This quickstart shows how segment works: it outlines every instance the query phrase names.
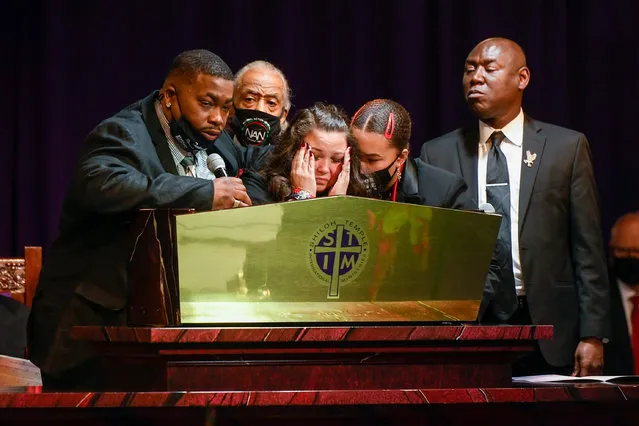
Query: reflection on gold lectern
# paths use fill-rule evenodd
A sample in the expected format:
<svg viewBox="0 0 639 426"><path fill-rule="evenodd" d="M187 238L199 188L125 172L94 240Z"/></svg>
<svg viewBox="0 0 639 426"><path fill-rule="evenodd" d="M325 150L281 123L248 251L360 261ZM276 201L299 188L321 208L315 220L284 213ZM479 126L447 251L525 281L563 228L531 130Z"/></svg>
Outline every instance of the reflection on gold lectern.
<svg viewBox="0 0 639 426"><path fill-rule="evenodd" d="M179 305L178 324L333 323L337 322L474 321L476 317L500 221L497 215L428 207L345 196L340 196L222 211L180 215L175 218L175 242L177 257Z"/></svg>

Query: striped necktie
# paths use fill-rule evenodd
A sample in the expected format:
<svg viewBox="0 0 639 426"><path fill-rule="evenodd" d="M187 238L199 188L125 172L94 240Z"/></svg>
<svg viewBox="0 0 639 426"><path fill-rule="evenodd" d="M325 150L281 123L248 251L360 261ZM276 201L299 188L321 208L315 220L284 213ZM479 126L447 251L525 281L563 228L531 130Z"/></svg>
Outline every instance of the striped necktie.
<svg viewBox="0 0 639 426"><path fill-rule="evenodd" d="M180 164L184 167L185 173L188 176L194 177L196 176L195 171L195 164L193 160L192 156L188 155L181 160Z"/></svg>

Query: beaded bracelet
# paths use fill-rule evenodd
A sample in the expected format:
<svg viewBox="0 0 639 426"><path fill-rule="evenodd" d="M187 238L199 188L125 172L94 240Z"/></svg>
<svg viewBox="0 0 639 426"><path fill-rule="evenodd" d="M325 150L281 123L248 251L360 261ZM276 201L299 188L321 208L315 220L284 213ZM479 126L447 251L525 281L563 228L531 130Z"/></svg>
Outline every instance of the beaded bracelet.
<svg viewBox="0 0 639 426"><path fill-rule="evenodd" d="M297 200L302 200L315 198L316 197L309 192L301 188L295 188L294 187L291 193L287 198L288 201Z"/></svg>

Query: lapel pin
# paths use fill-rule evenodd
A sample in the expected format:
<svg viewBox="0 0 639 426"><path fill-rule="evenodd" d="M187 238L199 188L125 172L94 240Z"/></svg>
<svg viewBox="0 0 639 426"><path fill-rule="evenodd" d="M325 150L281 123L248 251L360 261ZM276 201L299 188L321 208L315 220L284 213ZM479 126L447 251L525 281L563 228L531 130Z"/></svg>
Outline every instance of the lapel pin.
<svg viewBox="0 0 639 426"><path fill-rule="evenodd" d="M526 159L524 159L524 162L529 168L533 166L533 164L537 157L537 154L535 153L531 153L528 149L526 152Z"/></svg>

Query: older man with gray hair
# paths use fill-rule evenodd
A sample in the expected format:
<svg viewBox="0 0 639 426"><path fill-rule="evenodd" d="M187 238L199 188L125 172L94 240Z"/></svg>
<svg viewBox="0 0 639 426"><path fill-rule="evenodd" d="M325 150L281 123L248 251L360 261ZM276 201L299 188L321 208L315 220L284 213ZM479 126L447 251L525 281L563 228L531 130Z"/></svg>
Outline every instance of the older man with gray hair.
<svg viewBox="0 0 639 426"><path fill-rule="evenodd" d="M231 127L237 142L243 145L265 146L274 142L287 125L286 119L291 107L291 91L287 80L282 71L268 61L258 60L247 64L236 73L233 101L235 114L231 122Z"/></svg>

